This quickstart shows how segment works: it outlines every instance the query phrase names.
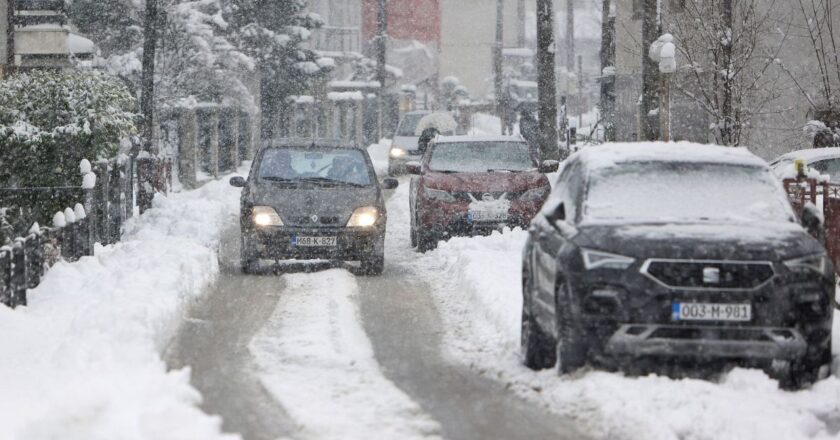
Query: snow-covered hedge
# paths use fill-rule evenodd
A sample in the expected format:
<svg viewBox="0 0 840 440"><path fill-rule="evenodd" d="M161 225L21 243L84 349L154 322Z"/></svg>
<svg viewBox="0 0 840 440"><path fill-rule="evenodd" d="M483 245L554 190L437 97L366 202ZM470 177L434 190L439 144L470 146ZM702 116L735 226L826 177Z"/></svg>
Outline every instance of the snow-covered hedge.
<svg viewBox="0 0 840 440"><path fill-rule="evenodd" d="M124 85L117 79L100 73L79 71L33 71L10 77L0 83L0 187L49 186L77 186L79 182L79 164L81 160L112 157L118 150L121 139L135 133L135 100Z"/></svg>

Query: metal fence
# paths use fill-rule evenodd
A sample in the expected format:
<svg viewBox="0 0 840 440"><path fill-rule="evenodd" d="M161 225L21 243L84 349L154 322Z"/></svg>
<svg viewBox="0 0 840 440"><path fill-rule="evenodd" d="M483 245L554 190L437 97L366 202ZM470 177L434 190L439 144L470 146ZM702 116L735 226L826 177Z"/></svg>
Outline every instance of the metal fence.
<svg viewBox="0 0 840 440"><path fill-rule="evenodd" d="M166 192L171 189L172 167L170 160L149 157L140 159L125 159L99 162L93 165L91 172L96 175L96 184L78 187L0 189L0 207L11 207L23 215L34 211L34 207L29 205L58 197L70 201L65 209L54 214L51 220L51 225L44 227L35 222L27 233L16 238L9 244L0 248L0 303L13 307L27 304L27 290L38 286L46 270L59 260L74 261L82 257L93 255L95 243L110 244L119 241L123 224L137 212L142 212L150 207L154 192ZM142 186L137 182L148 182Z"/></svg>

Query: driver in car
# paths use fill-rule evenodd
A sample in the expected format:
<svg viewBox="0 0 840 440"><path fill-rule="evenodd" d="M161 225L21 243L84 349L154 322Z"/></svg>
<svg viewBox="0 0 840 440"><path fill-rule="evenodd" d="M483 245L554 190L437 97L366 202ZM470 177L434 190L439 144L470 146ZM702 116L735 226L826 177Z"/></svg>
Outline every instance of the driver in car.
<svg viewBox="0 0 840 440"><path fill-rule="evenodd" d="M363 163L361 163L354 158L346 156L338 156L333 159L331 168L327 174L328 178L339 181L360 184L366 181L367 177L367 170Z"/></svg>
<svg viewBox="0 0 840 440"><path fill-rule="evenodd" d="M291 167L291 157L288 151L282 151L284 150L268 150L265 155L261 169L261 173L260 177L278 177L286 179L292 179L297 177L297 172Z"/></svg>

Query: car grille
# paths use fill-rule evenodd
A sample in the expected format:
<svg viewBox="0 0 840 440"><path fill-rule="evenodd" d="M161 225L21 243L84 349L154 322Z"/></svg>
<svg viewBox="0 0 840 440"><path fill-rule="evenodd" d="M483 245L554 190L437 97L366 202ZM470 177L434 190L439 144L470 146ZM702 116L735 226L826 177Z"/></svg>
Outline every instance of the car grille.
<svg viewBox="0 0 840 440"><path fill-rule="evenodd" d="M490 200L498 200L503 199L511 201L518 199L523 193L521 192L454 192L450 194L458 200L468 202L472 202L473 200L480 201L490 198Z"/></svg>
<svg viewBox="0 0 840 440"><path fill-rule="evenodd" d="M737 262L715 261L673 260L661 260L651 259L646 262L641 269L643 273L664 285L671 288L689 289L734 290L748 290L757 288L772 279L775 274L772 263L768 262Z"/></svg>
<svg viewBox="0 0 840 440"><path fill-rule="evenodd" d="M318 216L316 221L311 215L308 216L293 216L288 219L290 226L338 226L340 222L339 216Z"/></svg>

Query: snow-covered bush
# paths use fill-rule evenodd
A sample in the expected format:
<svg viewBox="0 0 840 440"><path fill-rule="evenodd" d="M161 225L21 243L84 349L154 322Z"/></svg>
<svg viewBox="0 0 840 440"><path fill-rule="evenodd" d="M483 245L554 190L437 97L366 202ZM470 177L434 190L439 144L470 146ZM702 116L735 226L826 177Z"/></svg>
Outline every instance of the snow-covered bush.
<svg viewBox="0 0 840 440"><path fill-rule="evenodd" d="M33 71L13 76L0 82L0 187L80 186L79 164L82 159L110 158L118 151L121 139L135 133L135 100L124 85L117 79L97 72L69 71Z"/></svg>

